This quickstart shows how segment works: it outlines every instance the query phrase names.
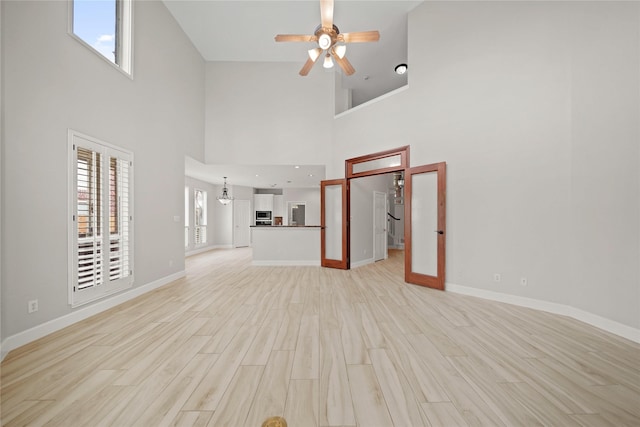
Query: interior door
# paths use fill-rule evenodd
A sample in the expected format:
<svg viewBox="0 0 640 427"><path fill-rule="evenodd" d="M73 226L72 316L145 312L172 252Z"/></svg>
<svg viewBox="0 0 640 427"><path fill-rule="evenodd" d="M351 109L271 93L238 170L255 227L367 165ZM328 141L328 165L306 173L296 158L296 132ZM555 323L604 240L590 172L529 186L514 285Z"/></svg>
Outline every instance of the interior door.
<svg viewBox="0 0 640 427"><path fill-rule="evenodd" d="M405 173L405 278L406 282L443 290L445 282L446 202L446 163L440 163L416 167L407 169Z"/></svg>
<svg viewBox="0 0 640 427"><path fill-rule="evenodd" d="M234 247L246 247L250 245L250 225L251 221L250 206L250 200L234 200L233 204L234 228Z"/></svg>
<svg viewBox="0 0 640 427"><path fill-rule="evenodd" d="M331 180L321 181L321 266L340 269L349 269L349 252L347 234L348 236L348 205L347 201L348 193L348 185L346 179Z"/></svg>
<svg viewBox="0 0 640 427"><path fill-rule="evenodd" d="M374 262L388 258L387 251L387 221L388 201L386 193L375 191L373 192L374 208L373 218L374 246Z"/></svg>

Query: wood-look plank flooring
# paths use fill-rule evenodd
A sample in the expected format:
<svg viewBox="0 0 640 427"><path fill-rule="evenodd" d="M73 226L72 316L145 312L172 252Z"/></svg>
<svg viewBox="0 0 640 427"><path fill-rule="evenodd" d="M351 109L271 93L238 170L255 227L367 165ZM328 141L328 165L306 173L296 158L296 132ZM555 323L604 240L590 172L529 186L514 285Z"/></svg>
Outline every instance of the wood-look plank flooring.
<svg viewBox="0 0 640 427"><path fill-rule="evenodd" d="M284 415L290 427L319 426L640 426L640 345L562 316L404 284L402 252L391 251L389 259L349 271L307 267L251 267L251 249L214 250L188 258L184 278L11 352L1 364L1 417L3 426L260 426L267 417Z"/></svg>

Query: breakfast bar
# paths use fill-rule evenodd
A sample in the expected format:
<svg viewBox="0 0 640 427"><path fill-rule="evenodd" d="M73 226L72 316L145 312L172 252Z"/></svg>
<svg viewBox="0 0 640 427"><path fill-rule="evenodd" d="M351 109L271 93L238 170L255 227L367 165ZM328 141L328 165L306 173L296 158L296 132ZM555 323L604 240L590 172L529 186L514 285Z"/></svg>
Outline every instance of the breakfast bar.
<svg viewBox="0 0 640 427"><path fill-rule="evenodd" d="M320 226L251 226L253 257L252 265L263 266L320 266Z"/></svg>

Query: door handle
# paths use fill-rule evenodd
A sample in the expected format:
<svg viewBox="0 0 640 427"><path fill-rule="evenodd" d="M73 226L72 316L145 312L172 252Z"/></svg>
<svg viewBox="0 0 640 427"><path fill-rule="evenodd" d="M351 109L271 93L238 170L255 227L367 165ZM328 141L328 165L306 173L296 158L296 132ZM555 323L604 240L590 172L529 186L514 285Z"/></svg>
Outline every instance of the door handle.
<svg viewBox="0 0 640 427"><path fill-rule="evenodd" d="M435 230L437 231L433 231L441 235L445 233L444 232L443 230Z"/></svg>

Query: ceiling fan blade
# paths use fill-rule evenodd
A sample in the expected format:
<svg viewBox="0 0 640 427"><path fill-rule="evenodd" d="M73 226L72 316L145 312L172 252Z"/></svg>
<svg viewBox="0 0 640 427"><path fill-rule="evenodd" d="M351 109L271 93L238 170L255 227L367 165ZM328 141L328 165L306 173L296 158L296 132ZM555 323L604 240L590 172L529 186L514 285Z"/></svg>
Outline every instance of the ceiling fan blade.
<svg viewBox="0 0 640 427"><path fill-rule="evenodd" d="M341 58L337 55L334 50L333 54L333 58L338 64L346 75L349 76L355 73L355 70L352 65L347 59L345 55Z"/></svg>
<svg viewBox="0 0 640 427"><path fill-rule="evenodd" d="M321 27L326 28L333 29L333 20L334 0L320 0L321 14Z"/></svg>
<svg viewBox="0 0 640 427"><path fill-rule="evenodd" d="M299 72L299 74L302 76L307 76L309 72L313 66L315 62L313 59L310 58L309 57Z"/></svg>
<svg viewBox="0 0 640 427"><path fill-rule="evenodd" d="M338 41L341 41L345 43L370 42L378 41L380 37L379 31L364 31L362 32L342 33L338 34Z"/></svg>
<svg viewBox="0 0 640 427"><path fill-rule="evenodd" d="M275 42L313 42L317 41L317 36L313 35L308 35L288 34L279 34L275 36Z"/></svg>

